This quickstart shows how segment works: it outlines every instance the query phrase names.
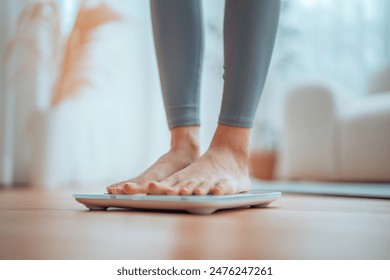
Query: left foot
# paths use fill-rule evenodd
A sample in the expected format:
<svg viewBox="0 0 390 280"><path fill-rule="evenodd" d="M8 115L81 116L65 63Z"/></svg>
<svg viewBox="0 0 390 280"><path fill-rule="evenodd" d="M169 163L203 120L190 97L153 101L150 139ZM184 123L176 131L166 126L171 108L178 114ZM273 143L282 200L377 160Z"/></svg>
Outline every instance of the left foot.
<svg viewBox="0 0 390 280"><path fill-rule="evenodd" d="M209 194L220 195L233 194L248 191L251 186L248 169L248 153L249 129L245 128L232 127L220 125L217 130L209 149L205 154L189 166L159 182L151 182L148 188L148 192L152 194L159 195L163 194L170 195L204 195Z"/></svg>
<svg viewBox="0 0 390 280"><path fill-rule="evenodd" d="M122 182L116 183L107 187L107 192L111 194L147 194L148 190L148 186L150 182L162 180L191 164L199 155L199 149L198 140L199 128L196 126L185 126L183 127L178 127L171 129L171 147L170 151L161 157L151 166L140 175L134 178Z"/></svg>

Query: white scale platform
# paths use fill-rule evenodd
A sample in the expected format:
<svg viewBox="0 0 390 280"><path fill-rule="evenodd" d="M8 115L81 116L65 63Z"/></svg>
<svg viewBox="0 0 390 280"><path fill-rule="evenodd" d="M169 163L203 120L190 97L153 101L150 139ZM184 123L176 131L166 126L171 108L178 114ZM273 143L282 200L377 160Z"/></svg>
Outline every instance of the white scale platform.
<svg viewBox="0 0 390 280"><path fill-rule="evenodd" d="M198 196L194 195L190 196L150 195L141 194L133 195L95 194L74 194L73 196L76 200L84 205L91 210L105 210L112 207L119 208L142 209L167 210L183 210L193 214L211 214L220 209L229 209L247 207L266 207L272 202L281 197L281 192L252 191L233 195L210 195Z"/></svg>

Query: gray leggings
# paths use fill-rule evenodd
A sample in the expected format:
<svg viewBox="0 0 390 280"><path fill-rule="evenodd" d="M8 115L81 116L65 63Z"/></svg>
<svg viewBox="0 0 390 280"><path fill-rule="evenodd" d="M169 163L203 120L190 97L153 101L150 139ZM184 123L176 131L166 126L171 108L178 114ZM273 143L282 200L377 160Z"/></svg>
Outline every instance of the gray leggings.
<svg viewBox="0 0 390 280"><path fill-rule="evenodd" d="M254 118L267 73L273 49L278 22L280 5L280 0L226 0L225 5L224 30L224 83L222 104L219 119L219 124L240 127L252 127ZM203 44L204 38L201 1L197 0L151 0L152 23L165 108L170 129L181 126L199 125L199 100L203 53Z"/></svg>

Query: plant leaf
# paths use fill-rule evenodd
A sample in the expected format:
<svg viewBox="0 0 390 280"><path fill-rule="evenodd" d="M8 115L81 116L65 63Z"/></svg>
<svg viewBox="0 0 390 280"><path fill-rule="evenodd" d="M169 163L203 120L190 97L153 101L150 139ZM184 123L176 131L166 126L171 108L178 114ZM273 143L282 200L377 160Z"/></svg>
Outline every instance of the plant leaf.
<svg viewBox="0 0 390 280"><path fill-rule="evenodd" d="M111 22L118 21L120 20L120 16L104 3L103 3L93 7L88 7L84 5L81 5L74 25L67 42L61 67L61 71L54 89L52 101L52 105L55 106L59 104L65 99L77 94L78 90L89 83L86 62L93 38L93 33L100 27Z"/></svg>

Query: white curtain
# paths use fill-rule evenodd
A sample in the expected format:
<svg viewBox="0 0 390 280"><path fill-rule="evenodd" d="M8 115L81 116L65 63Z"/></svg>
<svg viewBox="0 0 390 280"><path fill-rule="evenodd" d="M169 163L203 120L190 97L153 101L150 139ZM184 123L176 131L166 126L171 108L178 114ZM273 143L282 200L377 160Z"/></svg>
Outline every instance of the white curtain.
<svg viewBox="0 0 390 280"><path fill-rule="evenodd" d="M2 65L1 112L1 140L0 183L31 183L50 186L74 182L80 183L110 181L118 180L137 172L156 155L166 148L164 144L168 144L163 114L149 20L148 1L90 1L86 4L92 7L104 4L120 16L120 20L102 25L93 32L87 47L83 69L79 70L87 82L78 88L74 95L64 99L57 105L52 104L53 91L61 73L60 69L68 39L80 5L80 1L1 1L1 18L6 24L1 36ZM60 25L59 36L56 36L56 24ZM151 130L158 139L152 139ZM150 142L160 143L155 145Z"/></svg>
<svg viewBox="0 0 390 280"><path fill-rule="evenodd" d="M169 132L167 127L161 94L153 41L149 8L149 1L139 0L121 1L35 0L6 0L0 2L1 20L1 86L0 97L0 184L29 183L51 187L73 183L97 183L102 185L135 176L169 148ZM54 90L60 76L64 52L82 2L86 3L89 8L103 5L119 15L120 21L108 22L95 30L88 46L83 69L77 72L86 80L74 93L57 104L53 104ZM202 114L205 126L202 135L203 150L206 148L216 124L222 84L222 29L223 1L214 1L205 8L207 45L204 70L203 87Z"/></svg>

